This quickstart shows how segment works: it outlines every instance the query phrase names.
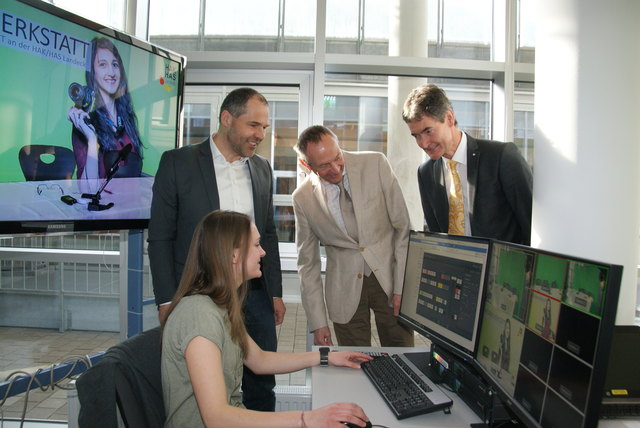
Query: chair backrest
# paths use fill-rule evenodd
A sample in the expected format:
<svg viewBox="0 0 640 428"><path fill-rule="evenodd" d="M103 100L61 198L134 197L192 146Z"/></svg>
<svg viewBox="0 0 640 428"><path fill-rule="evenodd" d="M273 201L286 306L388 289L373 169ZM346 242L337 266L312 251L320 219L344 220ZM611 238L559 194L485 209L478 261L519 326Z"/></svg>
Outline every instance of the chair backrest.
<svg viewBox="0 0 640 428"><path fill-rule="evenodd" d="M118 348L125 358L120 360L120 364L116 364L115 377L116 396L122 418L126 426L131 428L160 426L157 423L164 423L165 416L162 391L161 374L161 331L160 326L135 335L110 349Z"/></svg>
<svg viewBox="0 0 640 428"><path fill-rule="evenodd" d="M71 149L65 147L48 145L26 145L21 148L18 155L21 168L26 180L33 181L59 180L72 178L76 165L74 153Z"/></svg>
<svg viewBox="0 0 640 428"><path fill-rule="evenodd" d="M125 425L131 428L161 427L164 423L165 417L161 378L161 333L160 326L138 334L108 349L103 356L101 361L78 378L76 384L81 405L79 420L80 427L104 426L113 426L115 416L116 402Z"/></svg>

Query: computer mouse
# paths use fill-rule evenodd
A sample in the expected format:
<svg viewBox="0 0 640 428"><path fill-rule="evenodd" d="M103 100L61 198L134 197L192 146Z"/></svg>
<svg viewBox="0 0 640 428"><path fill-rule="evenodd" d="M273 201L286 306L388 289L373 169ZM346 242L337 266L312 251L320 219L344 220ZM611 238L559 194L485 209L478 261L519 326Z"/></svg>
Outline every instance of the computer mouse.
<svg viewBox="0 0 640 428"><path fill-rule="evenodd" d="M363 428L359 425L353 424L354 423L344 422L340 422L350 428ZM366 428L372 428L372 425L370 421L367 421L365 427Z"/></svg>

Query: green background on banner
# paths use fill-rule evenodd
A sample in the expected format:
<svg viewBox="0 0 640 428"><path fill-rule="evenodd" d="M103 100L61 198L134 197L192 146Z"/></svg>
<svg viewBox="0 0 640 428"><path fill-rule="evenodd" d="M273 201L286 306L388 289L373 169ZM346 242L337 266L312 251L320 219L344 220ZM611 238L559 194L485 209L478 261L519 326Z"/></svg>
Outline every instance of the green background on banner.
<svg viewBox="0 0 640 428"><path fill-rule="evenodd" d="M28 39L22 46L18 39L24 36L34 38L28 29L20 33L15 22L20 20L38 25L89 43L94 37L103 35L22 4L11 2L0 7L0 12L11 15L10 25L0 28L0 63L2 67L0 99L0 182L16 182L25 180L18 161L18 152L22 146L32 144L54 145L71 148L71 136L72 126L67 117L67 111L73 104L68 95L68 87L73 81L86 86L84 67L65 64L51 43L46 47L41 43L45 40L40 32L35 35L41 46L40 54L23 51L33 49L34 42L29 46ZM165 71L177 72L179 63L108 37L115 44L122 58L126 70L130 94L138 120L138 128L144 148L143 173L155 175L162 152L175 147L178 112L178 85L171 79L166 77ZM175 73L175 82L179 82L179 76Z"/></svg>

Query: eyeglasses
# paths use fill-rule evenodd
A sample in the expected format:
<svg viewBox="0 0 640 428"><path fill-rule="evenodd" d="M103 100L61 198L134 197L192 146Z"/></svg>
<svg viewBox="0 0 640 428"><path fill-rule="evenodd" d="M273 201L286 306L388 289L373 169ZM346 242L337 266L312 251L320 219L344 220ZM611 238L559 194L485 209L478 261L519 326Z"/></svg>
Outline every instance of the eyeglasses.
<svg viewBox="0 0 640 428"><path fill-rule="evenodd" d="M64 195L64 192L61 186L57 184L46 184L42 183L44 184L39 184L36 189L38 195L41 196L45 193L45 195L50 193L52 192L56 194L54 196L58 197L57 193L60 192L60 196Z"/></svg>

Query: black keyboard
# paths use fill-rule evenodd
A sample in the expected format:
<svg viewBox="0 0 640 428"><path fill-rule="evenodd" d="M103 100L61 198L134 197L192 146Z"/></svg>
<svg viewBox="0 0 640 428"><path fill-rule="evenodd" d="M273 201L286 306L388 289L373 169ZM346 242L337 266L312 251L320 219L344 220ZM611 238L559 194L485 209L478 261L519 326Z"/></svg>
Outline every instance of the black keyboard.
<svg viewBox="0 0 640 428"><path fill-rule="evenodd" d="M378 356L373 360L360 364L363 370L380 394L397 419L402 419L447 408L452 405L452 401L434 385L430 386L427 378L421 373L417 373L399 354L394 355ZM429 398L429 394L434 395Z"/></svg>

